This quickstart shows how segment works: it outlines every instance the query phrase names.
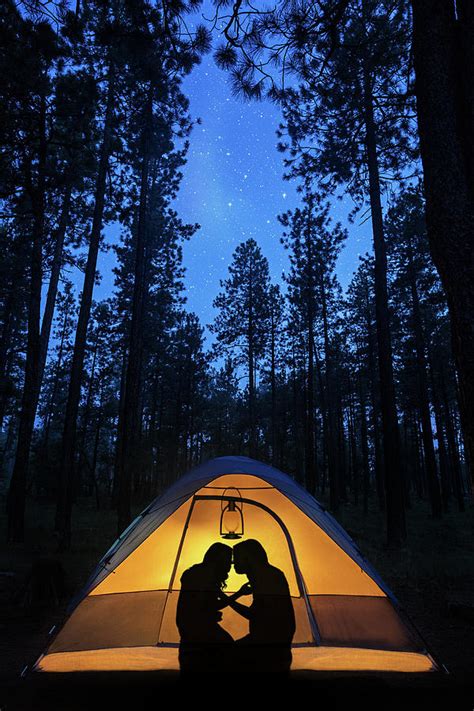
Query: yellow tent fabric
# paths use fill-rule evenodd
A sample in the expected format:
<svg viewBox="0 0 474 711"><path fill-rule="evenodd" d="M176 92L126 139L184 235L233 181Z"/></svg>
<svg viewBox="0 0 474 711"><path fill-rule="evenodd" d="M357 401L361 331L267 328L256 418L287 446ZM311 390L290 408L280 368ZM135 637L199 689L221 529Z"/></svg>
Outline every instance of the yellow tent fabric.
<svg viewBox="0 0 474 711"><path fill-rule="evenodd" d="M79 597L71 614L45 653L36 663L35 670L41 672L178 669L179 634L176 625L176 608L182 572L200 560L211 544L221 539L219 530L222 507L229 490L237 489L243 502L244 534L241 540L252 538L259 540L267 552L270 563L283 571L288 581L296 618L292 669L426 672L438 668L412 624L407 619L393 595L334 519L301 487L288 476L273 468L245 457L221 457L206 463L187 474L145 510L104 557ZM229 608L224 608L221 625L236 639L248 633L247 621ZM239 589L247 579L231 570L225 592L231 593Z"/></svg>

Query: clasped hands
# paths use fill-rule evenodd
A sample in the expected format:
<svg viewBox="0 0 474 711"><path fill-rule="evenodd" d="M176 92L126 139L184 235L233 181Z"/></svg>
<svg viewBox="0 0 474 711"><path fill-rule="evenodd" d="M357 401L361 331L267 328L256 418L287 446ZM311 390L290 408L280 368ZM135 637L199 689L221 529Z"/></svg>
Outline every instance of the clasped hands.
<svg viewBox="0 0 474 711"><path fill-rule="evenodd" d="M227 597L224 593L223 597L229 599L230 598L235 601L240 597L245 595L249 595L253 593L251 584L248 582L243 584L239 590L232 595ZM221 621L223 616L221 611L217 611L217 621Z"/></svg>

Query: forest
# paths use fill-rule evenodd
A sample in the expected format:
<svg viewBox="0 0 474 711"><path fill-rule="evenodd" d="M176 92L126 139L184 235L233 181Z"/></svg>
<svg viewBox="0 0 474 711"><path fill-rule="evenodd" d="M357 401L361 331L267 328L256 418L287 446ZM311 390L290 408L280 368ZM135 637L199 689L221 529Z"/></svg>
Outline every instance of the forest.
<svg viewBox="0 0 474 711"><path fill-rule="evenodd" d="M213 0L213 19L200 19L200 0L78 0L74 3L5 0L0 11L1 79L0 447L1 493L6 504L6 540L21 543L25 534L25 510L29 500L55 505L54 527L62 551L74 544L74 510L86 499L100 511L115 511L118 535L128 526L135 513L189 468L212 457L236 453L264 461L289 473L335 514L349 501L366 513L372 503L383 513L388 546L399 548L407 539L406 512L425 501L430 519L470 508L474 453L474 273L472 244L474 228L473 59L474 5L468 0L332 0L303 3L282 0L271 8ZM273 127L285 177L297 186L299 205L280 213L275 241L283 243L292 267L277 280L270 278L268 257L253 237L238 243L213 305L215 318L208 325L187 308L183 245L200 231L199 223L187 224L175 208L196 121L181 83L209 51L243 101L273 101L281 107L281 125ZM374 248L354 263L349 288L341 288L336 264L354 223L363 220L370 229ZM116 255L111 296L97 301L98 255L106 248ZM343 195L352 198L346 226L333 219L331 205ZM107 245L104 233L109 225L119 226L119 240Z"/></svg>

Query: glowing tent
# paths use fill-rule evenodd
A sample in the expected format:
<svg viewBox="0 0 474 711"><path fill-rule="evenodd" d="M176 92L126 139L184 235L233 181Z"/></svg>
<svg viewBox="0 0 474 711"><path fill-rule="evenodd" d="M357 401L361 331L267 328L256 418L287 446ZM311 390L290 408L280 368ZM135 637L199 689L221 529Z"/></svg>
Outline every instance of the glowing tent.
<svg viewBox="0 0 474 711"><path fill-rule="evenodd" d="M226 535L237 536L236 527L244 526L242 539L257 538L267 551L270 563L283 571L289 583L296 619L292 669L329 670L370 670L416 672L434 671L438 667L392 593L365 559L349 536L313 497L292 479L275 468L245 457L221 457L202 464L181 478L137 517L101 560L80 595L73 601L69 618L33 668L40 672L178 669L179 634L175 622L181 575L189 566L201 561L206 550L213 542L221 540L221 527ZM221 624L235 638L246 635L248 622L229 608L225 608ZM246 579L231 570L225 592L237 591Z"/></svg>

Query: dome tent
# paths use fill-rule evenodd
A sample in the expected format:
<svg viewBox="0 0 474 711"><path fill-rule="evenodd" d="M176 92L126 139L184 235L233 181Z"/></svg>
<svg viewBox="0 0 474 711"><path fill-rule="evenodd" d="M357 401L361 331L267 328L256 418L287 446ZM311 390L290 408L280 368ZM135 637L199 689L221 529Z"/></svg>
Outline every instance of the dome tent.
<svg viewBox="0 0 474 711"><path fill-rule="evenodd" d="M244 522L244 539L259 539L267 552L270 563L283 571L288 581L296 619L292 669L324 670L426 672L439 668L394 596L345 531L307 491L287 475L272 467L246 457L219 457L198 466L180 478L137 517L103 557L81 592L71 603L68 619L33 668L38 672L57 672L121 670L134 671L178 669L179 633L176 626L176 610L182 572L200 560L210 545L220 539L220 525L223 506L234 496L241 497ZM248 622L228 607L223 610L222 626L236 639L247 634ZM238 590L245 580L231 569L226 588L227 594Z"/></svg>

